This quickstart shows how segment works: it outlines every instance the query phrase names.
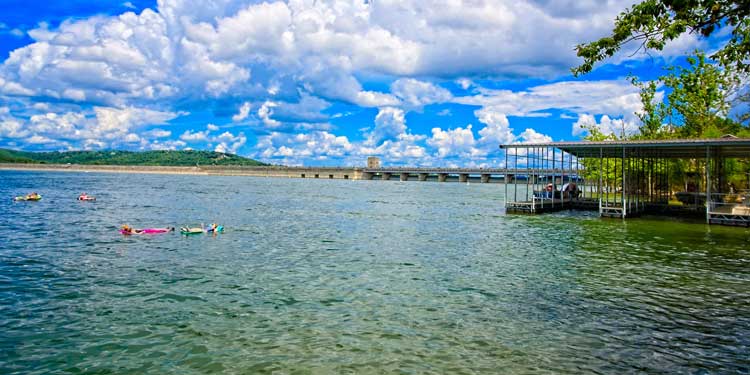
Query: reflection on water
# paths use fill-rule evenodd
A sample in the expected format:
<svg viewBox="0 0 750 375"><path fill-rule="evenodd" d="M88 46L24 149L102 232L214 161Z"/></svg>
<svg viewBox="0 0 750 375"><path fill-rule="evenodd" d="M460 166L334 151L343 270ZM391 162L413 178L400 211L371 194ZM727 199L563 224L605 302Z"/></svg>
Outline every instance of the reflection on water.
<svg viewBox="0 0 750 375"><path fill-rule="evenodd" d="M603 220L585 212L537 216L505 216L502 211L503 186L400 182L103 174L0 172L0 197L10 197L34 190L44 195L42 202L0 203L0 374L39 374L55 372L194 374L202 373L339 372L469 373L694 372L750 372L750 230L657 220ZM115 231L121 222L137 226L193 225L215 221L228 227L223 235L184 237L177 234L124 237ZM81 190L97 195L97 202L75 202Z"/></svg>

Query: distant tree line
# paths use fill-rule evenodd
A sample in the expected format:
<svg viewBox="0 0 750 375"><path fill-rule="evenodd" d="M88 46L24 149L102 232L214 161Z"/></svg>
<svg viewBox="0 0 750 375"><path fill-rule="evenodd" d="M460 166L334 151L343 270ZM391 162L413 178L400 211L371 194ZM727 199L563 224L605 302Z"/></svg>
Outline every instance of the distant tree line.
<svg viewBox="0 0 750 375"><path fill-rule="evenodd" d="M265 166L265 163L231 154L208 151L186 150L177 151L167 150L137 152L112 150L94 151L37 152L30 152L0 149L0 162L8 163L69 164L99 165L154 166L185 166L208 165L235 166Z"/></svg>

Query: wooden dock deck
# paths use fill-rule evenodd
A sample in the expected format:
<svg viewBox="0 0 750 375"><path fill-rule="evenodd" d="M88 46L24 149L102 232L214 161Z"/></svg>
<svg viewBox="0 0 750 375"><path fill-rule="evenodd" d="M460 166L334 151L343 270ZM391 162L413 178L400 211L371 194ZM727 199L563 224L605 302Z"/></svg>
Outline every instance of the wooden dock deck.
<svg viewBox="0 0 750 375"><path fill-rule="evenodd" d="M708 213L708 219L710 224L715 224L750 227L750 207L739 205L723 205L725 206L713 207Z"/></svg>
<svg viewBox="0 0 750 375"><path fill-rule="evenodd" d="M587 210L596 211L598 208L598 200L586 198L571 199L567 198L563 199L557 198L552 199L548 198L543 199L539 198L532 198L532 201L506 202L506 212L510 213L531 214L538 214L571 209L578 210Z"/></svg>

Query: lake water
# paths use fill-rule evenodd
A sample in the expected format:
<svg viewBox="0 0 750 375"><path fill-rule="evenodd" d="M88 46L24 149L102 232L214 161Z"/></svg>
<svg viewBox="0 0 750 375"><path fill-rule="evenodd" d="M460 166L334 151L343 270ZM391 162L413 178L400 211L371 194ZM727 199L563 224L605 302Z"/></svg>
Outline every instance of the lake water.
<svg viewBox="0 0 750 375"><path fill-rule="evenodd" d="M750 230L653 219L603 220L590 213L564 213L536 216L506 216L503 211L503 187L499 184L472 184L118 174L18 172L0 171L0 358L1 374L95 373L99 374L306 373L628 373L633 372L750 373ZM123 222L136 227L193 225L214 221L226 225L226 233L214 237L171 234L125 237L116 231ZM34 190L44 195L41 202L11 202L10 198ZM97 202L76 202L81 191L98 196Z"/></svg>

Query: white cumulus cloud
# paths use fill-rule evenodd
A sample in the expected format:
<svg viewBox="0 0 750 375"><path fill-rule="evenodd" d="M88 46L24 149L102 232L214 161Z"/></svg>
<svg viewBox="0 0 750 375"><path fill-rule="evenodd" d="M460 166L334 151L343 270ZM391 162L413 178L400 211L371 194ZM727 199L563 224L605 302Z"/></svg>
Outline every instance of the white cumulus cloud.
<svg viewBox="0 0 750 375"><path fill-rule="evenodd" d="M474 150L475 140L471 125L468 125L464 128L460 127L453 129L444 130L440 128L434 128L430 131L433 133L431 138L427 140L427 144L437 149L437 155L441 157L456 156L471 157Z"/></svg>
<svg viewBox="0 0 750 375"><path fill-rule="evenodd" d="M375 118L375 127L368 135L368 142L373 145L377 145L387 140L396 140L402 135L406 133L407 127L406 127L404 111L400 109L391 107L385 107L380 109Z"/></svg>
<svg viewBox="0 0 750 375"><path fill-rule="evenodd" d="M243 103L238 112L238 113L232 116L232 121L237 122L241 121L247 118L249 114L252 107L250 102L247 102Z"/></svg>
<svg viewBox="0 0 750 375"><path fill-rule="evenodd" d="M391 92L402 101L403 104L409 107L419 108L423 106L435 103L443 103L451 100L452 94L447 90L441 87L435 85L429 82L420 81L412 78L403 78L397 80L391 84Z"/></svg>
<svg viewBox="0 0 750 375"><path fill-rule="evenodd" d="M604 134L607 135L615 135L619 137L624 136L631 136L639 132L639 123L633 120L617 119L610 118L608 115L601 115L599 122L596 121L595 116L588 114L581 114L573 125L572 134L579 136L588 133L588 129L592 127L596 128Z"/></svg>

